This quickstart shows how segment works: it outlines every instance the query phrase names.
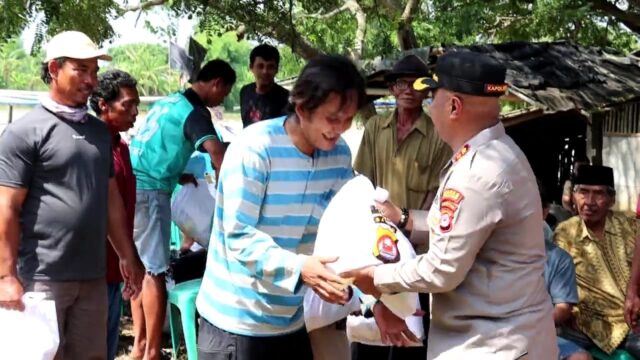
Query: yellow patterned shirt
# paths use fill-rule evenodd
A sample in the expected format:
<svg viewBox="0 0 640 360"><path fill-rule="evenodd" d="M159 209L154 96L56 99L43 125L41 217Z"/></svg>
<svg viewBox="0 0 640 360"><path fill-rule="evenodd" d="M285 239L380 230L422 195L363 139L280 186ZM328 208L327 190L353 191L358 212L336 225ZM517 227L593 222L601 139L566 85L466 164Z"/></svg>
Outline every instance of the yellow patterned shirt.
<svg viewBox="0 0 640 360"><path fill-rule="evenodd" d="M629 280L636 236L638 232L636 220L628 217L622 213L613 211L608 214L605 225L604 239L600 240L589 230L578 215L558 225L554 235L555 242L572 256L576 269L576 277L579 295L579 304L574 308L578 329L586 334L597 346L608 353L613 352L622 342L630 330L624 319L624 306L627 284Z"/></svg>

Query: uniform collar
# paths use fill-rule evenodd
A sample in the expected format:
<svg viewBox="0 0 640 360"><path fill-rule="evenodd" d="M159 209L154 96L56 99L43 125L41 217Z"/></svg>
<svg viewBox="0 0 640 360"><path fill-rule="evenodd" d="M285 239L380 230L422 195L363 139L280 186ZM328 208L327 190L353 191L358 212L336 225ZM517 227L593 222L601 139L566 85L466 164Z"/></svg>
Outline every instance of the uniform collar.
<svg viewBox="0 0 640 360"><path fill-rule="evenodd" d="M454 163L458 161L467 154L470 150L474 150L486 143L493 140L497 139L505 135L505 128L500 120L496 125L485 129L481 131L469 140L455 152L452 158L452 162Z"/></svg>
<svg viewBox="0 0 640 360"><path fill-rule="evenodd" d="M427 128L430 121L422 109L420 115L418 119L414 124L413 128L421 133L426 137L428 130ZM387 128L397 123L397 111L395 111L387 116L382 123L382 128Z"/></svg>

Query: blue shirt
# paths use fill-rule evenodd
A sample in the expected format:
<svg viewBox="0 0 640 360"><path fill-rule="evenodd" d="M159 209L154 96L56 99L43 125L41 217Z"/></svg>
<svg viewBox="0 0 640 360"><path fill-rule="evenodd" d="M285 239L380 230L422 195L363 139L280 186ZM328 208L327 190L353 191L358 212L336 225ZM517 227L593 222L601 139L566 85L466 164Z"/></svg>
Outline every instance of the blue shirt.
<svg viewBox="0 0 640 360"><path fill-rule="evenodd" d="M578 297L575 268L572 258L566 251L558 247L553 241L553 230L544 222L544 229L545 243L547 258L544 269L544 277L545 285L554 305L562 303L573 304L577 304L579 300Z"/></svg>
<svg viewBox="0 0 640 360"><path fill-rule="evenodd" d="M216 200L216 209L206 268L201 288L196 301L198 312L208 321L217 327L232 333L250 336L271 336L291 333L304 327L302 303L306 289L300 278L302 264L313 251L319 221L329 202L342 185L353 176L350 149L341 138L332 151L316 150L311 158L303 153L293 144L284 127L285 117L256 123L240 133L227 150L219 178Z"/></svg>

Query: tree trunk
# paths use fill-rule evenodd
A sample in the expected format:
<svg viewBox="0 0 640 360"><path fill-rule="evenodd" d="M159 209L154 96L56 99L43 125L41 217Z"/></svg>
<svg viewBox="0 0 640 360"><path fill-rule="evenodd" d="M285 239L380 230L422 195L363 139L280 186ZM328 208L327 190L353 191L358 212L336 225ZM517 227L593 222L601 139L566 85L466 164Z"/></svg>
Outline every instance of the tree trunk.
<svg viewBox="0 0 640 360"><path fill-rule="evenodd" d="M397 31L397 39L401 50L404 51L416 48L418 47L417 40L411 24L401 24Z"/></svg>

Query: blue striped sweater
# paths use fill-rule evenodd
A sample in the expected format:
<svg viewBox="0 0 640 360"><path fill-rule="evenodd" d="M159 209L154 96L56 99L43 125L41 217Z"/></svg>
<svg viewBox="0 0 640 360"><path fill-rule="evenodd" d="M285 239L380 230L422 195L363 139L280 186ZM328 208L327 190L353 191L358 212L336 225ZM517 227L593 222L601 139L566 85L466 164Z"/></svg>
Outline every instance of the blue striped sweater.
<svg viewBox="0 0 640 360"><path fill-rule="evenodd" d="M301 267L306 257L312 253L320 217L331 199L343 184L353 176L350 150L342 138L331 152L316 150L312 158L298 150L284 130L284 117L254 124L243 131L228 148L221 170L216 199L216 208L206 267L202 285L196 301L198 311L204 318L217 327L232 333L251 336L270 336L290 333L298 330L304 326L302 303L306 289L300 278Z"/></svg>

